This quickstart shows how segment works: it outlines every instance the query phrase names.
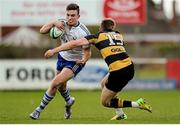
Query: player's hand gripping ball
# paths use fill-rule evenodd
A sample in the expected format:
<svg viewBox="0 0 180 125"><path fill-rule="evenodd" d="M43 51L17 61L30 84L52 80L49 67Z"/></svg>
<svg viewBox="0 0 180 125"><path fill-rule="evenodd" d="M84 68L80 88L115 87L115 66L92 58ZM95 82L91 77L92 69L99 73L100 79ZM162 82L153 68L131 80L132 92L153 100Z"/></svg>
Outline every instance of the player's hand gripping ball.
<svg viewBox="0 0 180 125"><path fill-rule="evenodd" d="M49 34L51 38L56 39L59 37L62 37L64 33L64 30L63 29L59 29L56 27L52 27L50 30Z"/></svg>

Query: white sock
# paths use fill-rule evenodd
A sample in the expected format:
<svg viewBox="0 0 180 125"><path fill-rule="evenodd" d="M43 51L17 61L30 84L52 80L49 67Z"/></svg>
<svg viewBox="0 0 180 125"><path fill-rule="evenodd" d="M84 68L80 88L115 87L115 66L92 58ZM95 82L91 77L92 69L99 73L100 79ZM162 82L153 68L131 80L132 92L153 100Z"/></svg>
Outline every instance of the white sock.
<svg viewBox="0 0 180 125"><path fill-rule="evenodd" d="M123 110L121 109L123 108L116 108L115 111L116 111L116 115L120 116L124 114Z"/></svg>
<svg viewBox="0 0 180 125"><path fill-rule="evenodd" d="M137 108L139 107L139 104L136 102L134 102L132 101L131 105L132 103L132 107Z"/></svg>
<svg viewBox="0 0 180 125"><path fill-rule="evenodd" d="M72 102L71 96L70 98L67 102L67 104L71 104Z"/></svg>

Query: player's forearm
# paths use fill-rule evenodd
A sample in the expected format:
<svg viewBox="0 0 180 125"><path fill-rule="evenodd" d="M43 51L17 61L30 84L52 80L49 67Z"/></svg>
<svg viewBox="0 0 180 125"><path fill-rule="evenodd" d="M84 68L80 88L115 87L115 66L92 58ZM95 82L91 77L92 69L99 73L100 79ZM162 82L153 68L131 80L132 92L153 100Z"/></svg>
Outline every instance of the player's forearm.
<svg viewBox="0 0 180 125"><path fill-rule="evenodd" d="M54 53L54 54L60 52L60 51L64 51L72 49L77 47L80 46L89 44L90 43L86 40L88 39L82 38L81 39L75 40L73 40L61 45L60 46L53 49L52 49Z"/></svg>
<svg viewBox="0 0 180 125"><path fill-rule="evenodd" d="M60 46L53 49L52 50L54 54L58 53L59 52L68 50L72 49L76 47L76 45L75 45L70 42L63 44L60 45Z"/></svg>
<svg viewBox="0 0 180 125"><path fill-rule="evenodd" d="M54 26L55 20L54 20L52 21L51 21L41 27L43 28L40 29L40 33L43 34L48 33L50 29Z"/></svg>

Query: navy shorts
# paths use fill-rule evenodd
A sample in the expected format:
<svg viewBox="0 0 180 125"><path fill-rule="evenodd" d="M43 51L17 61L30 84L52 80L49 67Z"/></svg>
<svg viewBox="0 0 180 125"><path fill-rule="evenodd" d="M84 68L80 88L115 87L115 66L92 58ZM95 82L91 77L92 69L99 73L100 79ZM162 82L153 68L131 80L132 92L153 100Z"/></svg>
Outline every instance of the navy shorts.
<svg viewBox="0 0 180 125"><path fill-rule="evenodd" d="M74 61L68 61L63 58L60 54L58 54L58 58L57 65L56 69L59 71L60 71L64 68L68 68L72 70L74 74L74 76L75 76L81 71L84 66L85 65L76 64L76 62Z"/></svg>

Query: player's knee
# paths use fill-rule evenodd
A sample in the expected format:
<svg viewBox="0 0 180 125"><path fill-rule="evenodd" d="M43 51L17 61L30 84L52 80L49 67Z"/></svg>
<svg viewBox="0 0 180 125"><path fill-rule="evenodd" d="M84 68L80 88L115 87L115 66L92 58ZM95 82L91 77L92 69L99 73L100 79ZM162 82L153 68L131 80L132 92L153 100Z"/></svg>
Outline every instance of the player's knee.
<svg viewBox="0 0 180 125"><path fill-rule="evenodd" d="M61 86L62 86L63 82L62 82L59 80L55 78L55 79L52 80L52 85L57 88Z"/></svg>
<svg viewBox="0 0 180 125"><path fill-rule="evenodd" d="M50 88L52 91L56 91L58 89L57 85L53 84L52 85L51 83Z"/></svg>
<svg viewBox="0 0 180 125"><path fill-rule="evenodd" d="M53 91L57 91L60 85L59 83L53 80L50 86L50 87Z"/></svg>
<svg viewBox="0 0 180 125"><path fill-rule="evenodd" d="M58 80L54 78L52 81L53 86L54 85L58 85L59 83L59 81Z"/></svg>
<svg viewBox="0 0 180 125"><path fill-rule="evenodd" d="M101 104L105 107L109 107L109 101L105 99L101 99Z"/></svg>
<svg viewBox="0 0 180 125"><path fill-rule="evenodd" d="M47 90L50 95L55 96L57 89L56 87L51 84L48 89L49 90Z"/></svg>

